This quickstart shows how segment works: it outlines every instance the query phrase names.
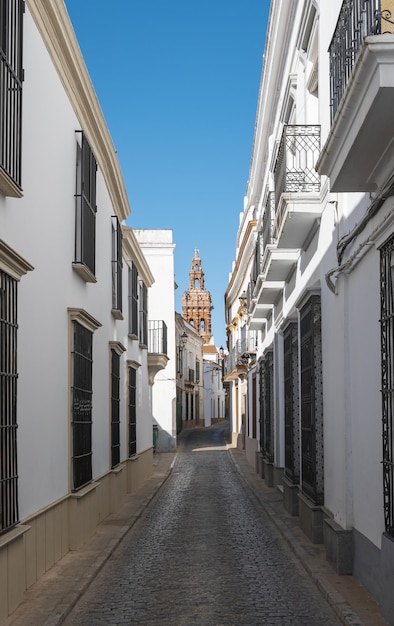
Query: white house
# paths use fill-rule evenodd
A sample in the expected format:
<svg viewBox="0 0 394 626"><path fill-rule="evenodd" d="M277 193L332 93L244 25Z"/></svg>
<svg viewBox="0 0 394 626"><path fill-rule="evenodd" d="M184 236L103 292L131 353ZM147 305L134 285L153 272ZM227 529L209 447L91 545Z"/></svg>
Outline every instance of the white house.
<svg viewBox="0 0 394 626"><path fill-rule="evenodd" d="M166 342L165 349L160 345L151 350L152 354L164 352L167 357L167 362L164 368L159 371L155 377L152 389L152 402L153 424L158 427L156 450L161 451L173 451L176 447L176 364L175 341L175 292L174 269L174 253L175 245L172 240L172 231L156 229L135 229L135 234L155 279L154 283L149 291L149 299L148 303L150 331L152 341L162 336L160 329L164 329Z"/></svg>
<svg viewBox="0 0 394 626"><path fill-rule="evenodd" d="M384 617L394 624L394 492L393 365L394 319L393 315L394 179L392 107L394 90L394 0L272 0L257 110L253 148L245 202L236 241L236 255L225 297L229 351L224 378L231 387L231 414L234 436L241 436L241 414L244 418L245 453L269 486L281 486L286 510L299 519L300 527L312 543L325 543L327 558L339 574L354 574L379 602ZM241 348L242 333L254 343L254 350Z"/></svg>
<svg viewBox="0 0 394 626"><path fill-rule="evenodd" d="M204 370L204 406L205 426L210 426L213 424L217 423L225 418L225 391L222 382L222 368L218 358L216 360L204 358L203 364Z"/></svg>
<svg viewBox="0 0 394 626"><path fill-rule="evenodd" d="M132 230L122 226L130 208L117 156L63 2L58 0L27 0L25 12L23 0L0 0L0 457L0 621L13 611L23 597L23 592L70 549L75 549L93 533L97 525L119 506L123 495L134 492L152 472L153 457L150 382L153 376L148 341L148 291L155 279Z"/></svg>
<svg viewBox="0 0 394 626"><path fill-rule="evenodd" d="M176 350L177 354L176 372L177 380L177 394L176 398L177 408L177 430L178 434L183 428L188 428L205 425L204 408L204 390L203 349L204 341L192 324L186 321L179 313L175 313Z"/></svg>

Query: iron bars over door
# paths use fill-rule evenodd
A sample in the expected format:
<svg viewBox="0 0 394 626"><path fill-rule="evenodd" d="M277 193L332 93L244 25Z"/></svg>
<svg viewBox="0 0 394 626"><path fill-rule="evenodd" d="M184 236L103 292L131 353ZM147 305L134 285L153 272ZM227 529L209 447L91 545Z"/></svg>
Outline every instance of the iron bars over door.
<svg viewBox="0 0 394 626"><path fill-rule="evenodd" d="M383 450L383 487L385 530L390 536L394 538L394 235L381 249L380 291L381 295L381 360L382 394L382 428Z"/></svg>

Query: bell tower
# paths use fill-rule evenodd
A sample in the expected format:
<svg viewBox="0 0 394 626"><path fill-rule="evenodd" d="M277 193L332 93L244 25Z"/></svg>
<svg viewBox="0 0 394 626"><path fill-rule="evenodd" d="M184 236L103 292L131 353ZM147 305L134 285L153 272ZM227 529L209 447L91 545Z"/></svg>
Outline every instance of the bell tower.
<svg viewBox="0 0 394 626"><path fill-rule="evenodd" d="M210 292L204 289L204 274L198 249L195 249L191 269L189 273L189 289L185 291L182 297L182 310L183 318L193 326L203 339L205 344L209 343L212 336L211 329L211 318L212 300Z"/></svg>

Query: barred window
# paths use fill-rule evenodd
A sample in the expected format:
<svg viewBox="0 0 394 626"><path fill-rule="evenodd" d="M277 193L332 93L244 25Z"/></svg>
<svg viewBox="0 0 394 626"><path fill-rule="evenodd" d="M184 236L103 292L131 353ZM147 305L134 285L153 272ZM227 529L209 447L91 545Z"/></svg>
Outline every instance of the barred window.
<svg viewBox="0 0 394 626"><path fill-rule="evenodd" d="M0 0L0 190L7 195L21 197L21 137L22 115L22 83L23 79L22 58L23 20L24 4L23 0Z"/></svg>
<svg viewBox="0 0 394 626"><path fill-rule="evenodd" d="M129 268L129 295L128 293L129 301L129 333L137 338L138 336L138 273L136 265L133 262Z"/></svg>
<svg viewBox="0 0 394 626"><path fill-rule="evenodd" d="M88 142L83 132L78 130L77 136L76 201L75 242L75 250L74 267L84 278L88 282L95 282L95 264L96 214L97 210L96 203L96 180L97 166L95 158Z"/></svg>
<svg viewBox="0 0 394 626"><path fill-rule="evenodd" d="M111 351L111 467L114 468L120 463L120 356L113 348Z"/></svg>
<svg viewBox="0 0 394 626"><path fill-rule="evenodd" d="M301 415L302 484L302 490L317 506L324 503L324 453L323 430L323 404L322 371L321 315L320 295L311 296L300 312L300 339L301 367L300 371L301 389L300 407Z"/></svg>
<svg viewBox="0 0 394 626"><path fill-rule="evenodd" d="M4 272L0 271L0 420L0 534L15 525L18 521L18 482L17 459L17 416L16 412L17 398L17 281Z"/></svg>
<svg viewBox="0 0 394 626"><path fill-rule="evenodd" d="M112 307L113 311L122 312L122 231L120 223L117 217L113 215L112 220Z"/></svg>
<svg viewBox="0 0 394 626"><path fill-rule="evenodd" d="M381 292L381 367L382 389L382 430L383 464L383 488L385 531L394 538L394 369L393 365L394 361L394 236L381 248L380 288Z"/></svg>
<svg viewBox="0 0 394 626"><path fill-rule="evenodd" d="M142 345L147 346L148 342L148 329L147 318L148 314L147 307L147 288L145 284L141 280L140 284L139 297L139 340Z"/></svg>
<svg viewBox="0 0 394 626"><path fill-rule="evenodd" d="M129 432L129 456L135 455L137 451L136 436L136 369L132 367L129 367L128 394L128 410Z"/></svg>
<svg viewBox="0 0 394 626"><path fill-rule="evenodd" d="M72 430L73 452L73 487L75 491L90 482L92 478L92 367L93 363L92 352L92 343L93 333L74 320L73 325L73 350L72 354L73 374L72 399Z"/></svg>

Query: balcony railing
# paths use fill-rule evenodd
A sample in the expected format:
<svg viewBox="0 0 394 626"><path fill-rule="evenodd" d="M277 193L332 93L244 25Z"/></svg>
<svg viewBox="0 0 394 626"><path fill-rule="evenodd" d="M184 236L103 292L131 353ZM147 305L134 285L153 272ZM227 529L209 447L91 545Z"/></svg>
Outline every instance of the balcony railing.
<svg viewBox="0 0 394 626"><path fill-rule="evenodd" d="M167 355L167 326L163 320L148 320L148 352L156 354L163 354Z"/></svg>
<svg viewBox="0 0 394 626"><path fill-rule="evenodd" d="M344 0L339 16L334 35L329 48L330 64L331 123L334 118L353 70L358 53L366 36L394 32L394 0Z"/></svg>
<svg viewBox="0 0 394 626"><path fill-rule="evenodd" d="M274 172L275 186L275 210L277 210L281 197L282 193L307 193L320 191L320 177L314 167L320 153L320 126L314 125L308 125L304 126L296 125L287 125L284 127Z"/></svg>
<svg viewBox="0 0 394 626"><path fill-rule="evenodd" d="M264 209L263 220L263 250L265 250L266 246L272 244L276 241L273 236L274 229L275 215L275 192L267 192L267 195Z"/></svg>
<svg viewBox="0 0 394 626"><path fill-rule="evenodd" d="M240 355L255 354L257 350L257 332L249 330L245 325L241 330L241 339L238 346Z"/></svg>

